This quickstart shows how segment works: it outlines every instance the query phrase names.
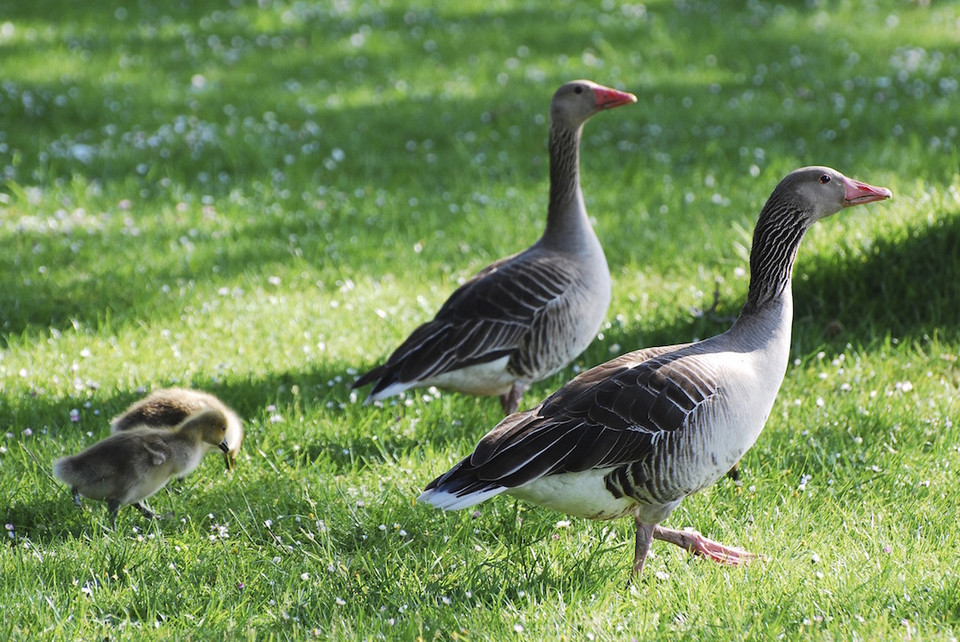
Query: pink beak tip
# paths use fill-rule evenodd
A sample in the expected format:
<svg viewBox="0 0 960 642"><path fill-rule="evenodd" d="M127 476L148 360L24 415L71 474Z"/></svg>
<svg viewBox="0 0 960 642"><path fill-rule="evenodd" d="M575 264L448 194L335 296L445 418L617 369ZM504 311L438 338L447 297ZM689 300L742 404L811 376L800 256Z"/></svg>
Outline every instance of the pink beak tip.
<svg viewBox="0 0 960 642"><path fill-rule="evenodd" d="M606 109L638 102L637 97L631 93L608 88L604 88L595 91L597 99L597 107L601 109Z"/></svg>
<svg viewBox="0 0 960 642"><path fill-rule="evenodd" d="M892 192L887 188L874 186L858 181L851 179L847 179L845 184L846 192L845 197L848 205L853 205L877 201L892 198Z"/></svg>

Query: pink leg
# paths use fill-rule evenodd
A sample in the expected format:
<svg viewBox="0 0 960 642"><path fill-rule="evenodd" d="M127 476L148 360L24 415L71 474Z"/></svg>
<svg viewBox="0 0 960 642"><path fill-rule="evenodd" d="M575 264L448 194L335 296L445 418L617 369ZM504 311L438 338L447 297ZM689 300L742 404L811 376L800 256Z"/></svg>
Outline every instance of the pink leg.
<svg viewBox="0 0 960 642"><path fill-rule="evenodd" d="M706 538L694 530L677 530L664 528L658 525L654 528L653 537L657 539L675 544L695 555L701 555L719 563L734 565L748 562L758 556L739 548L728 547Z"/></svg>
<svg viewBox="0 0 960 642"><path fill-rule="evenodd" d="M505 415L510 415L516 412L518 408L522 397L528 386L517 383L514 383L509 392L500 396L501 405Z"/></svg>
<svg viewBox="0 0 960 642"><path fill-rule="evenodd" d="M636 540L634 565L628 582L628 586L633 579L641 574L645 560L652 542L657 525L651 524L643 524L635 515L635 521L637 529Z"/></svg>

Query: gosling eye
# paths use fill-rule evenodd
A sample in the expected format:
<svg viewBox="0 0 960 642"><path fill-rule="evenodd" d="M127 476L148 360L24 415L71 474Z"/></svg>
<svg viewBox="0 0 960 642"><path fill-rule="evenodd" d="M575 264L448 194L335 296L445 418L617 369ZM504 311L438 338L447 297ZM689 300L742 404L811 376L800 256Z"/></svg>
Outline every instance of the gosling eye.
<svg viewBox="0 0 960 642"><path fill-rule="evenodd" d="M820 184L825 184L831 181L831 176L827 174L823 174L819 179Z"/></svg>
<svg viewBox="0 0 960 642"><path fill-rule="evenodd" d="M576 94L582 94L584 90L584 88L583 87L578 85L578 86L575 87L574 90Z"/></svg>

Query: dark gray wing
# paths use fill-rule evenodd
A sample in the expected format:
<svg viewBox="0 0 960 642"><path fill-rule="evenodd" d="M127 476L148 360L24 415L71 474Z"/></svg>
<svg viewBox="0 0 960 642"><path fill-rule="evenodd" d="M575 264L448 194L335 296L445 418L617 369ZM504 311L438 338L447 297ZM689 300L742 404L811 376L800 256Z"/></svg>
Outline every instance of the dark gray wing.
<svg viewBox="0 0 960 642"><path fill-rule="evenodd" d="M582 471L630 464L650 456L659 438L682 429L694 411L719 391L718 382L699 367L695 352L687 345L645 350L627 354L585 372L560 389L537 408L508 417L482 439L475 450L449 472L428 485L460 496L496 487L516 487L551 474Z"/></svg>
<svg viewBox="0 0 960 642"><path fill-rule="evenodd" d="M352 387L357 388L376 381L372 395L394 383L417 381L472 365L493 361L514 353L548 306L565 295L578 278L573 265L552 255L525 252L490 265L452 293L433 320L421 325L392 353L387 362L358 378Z"/></svg>

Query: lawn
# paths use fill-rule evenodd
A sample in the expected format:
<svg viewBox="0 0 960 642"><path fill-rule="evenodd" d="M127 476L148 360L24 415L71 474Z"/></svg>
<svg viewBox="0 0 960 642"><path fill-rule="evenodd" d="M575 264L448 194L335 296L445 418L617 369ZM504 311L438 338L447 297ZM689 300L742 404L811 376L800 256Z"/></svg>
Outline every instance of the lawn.
<svg viewBox="0 0 960 642"><path fill-rule="evenodd" d="M38 0L0 6L0 524L0 639L756 639L956 639L960 634L960 363L960 3L892 0L789 3L651 0L645 3L512 0L440 2L385 0L139 2ZM685 502L667 521L766 556L748 567L720 567L657 541L640 581L625 589L634 547L632 521L587 522L501 497L456 514L413 503L423 486L465 454L501 418L499 401L425 389L369 407L348 385L433 314L456 285L488 262L528 246L542 232L547 198L546 115L550 96L561 82L582 77L636 93L640 102L592 118L582 144L583 191L614 278L613 298L603 331L573 366L530 389L522 407L530 407L582 369L634 348L703 338L724 330L745 299L751 231L761 205L783 175L801 165L824 164L894 192L894 199L841 212L808 233L796 261L792 362L766 429L744 460L740 486L727 478ZM112 527L103 504L88 501L80 511L51 473L51 462L108 434L109 419L151 389L188 385L216 393L244 417L248 436L232 474L216 455L148 502L166 518L150 522L128 507Z"/></svg>

